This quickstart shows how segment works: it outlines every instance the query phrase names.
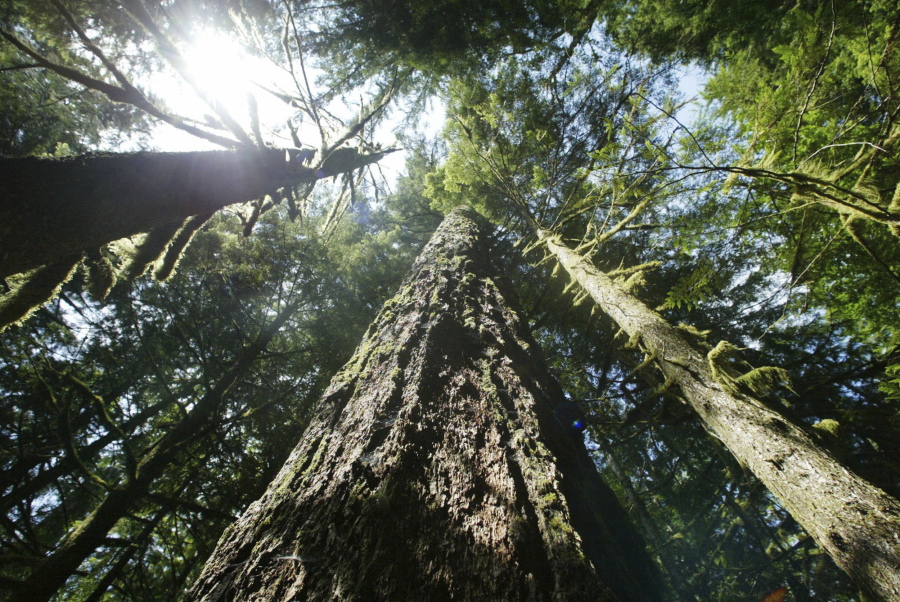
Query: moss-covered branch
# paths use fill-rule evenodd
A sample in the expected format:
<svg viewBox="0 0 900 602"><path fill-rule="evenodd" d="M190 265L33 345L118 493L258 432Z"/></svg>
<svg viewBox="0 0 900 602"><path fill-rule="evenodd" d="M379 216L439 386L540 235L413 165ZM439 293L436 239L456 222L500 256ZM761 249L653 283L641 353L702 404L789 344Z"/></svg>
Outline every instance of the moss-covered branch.
<svg viewBox="0 0 900 602"><path fill-rule="evenodd" d="M61 258L97 249L112 241L146 232L167 224L180 223L191 216L211 213L227 205L246 202L279 188L314 182L322 177L357 169L379 160L384 153L361 154L352 149L337 149L317 172L297 161L294 152L275 149L243 149L234 151L90 155L62 158L0 158L0 278L56 262Z"/></svg>

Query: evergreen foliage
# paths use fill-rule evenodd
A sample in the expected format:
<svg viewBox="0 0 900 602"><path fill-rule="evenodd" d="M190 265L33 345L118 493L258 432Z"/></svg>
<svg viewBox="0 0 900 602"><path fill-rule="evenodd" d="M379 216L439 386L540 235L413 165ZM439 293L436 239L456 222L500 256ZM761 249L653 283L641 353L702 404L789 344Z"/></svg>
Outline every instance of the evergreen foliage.
<svg viewBox="0 0 900 602"><path fill-rule="evenodd" d="M145 140L151 123L169 124L213 144L247 150L262 145L319 147L303 170L342 180L270 185L224 210L181 218L140 238L116 241L3 280L0 323L22 322L0 334L0 498L7 518L0 526L0 598L15 599L81 533L104 501L120 494L121 511L47 595L59 600L181 600L227 525L266 489L309 422L313 405L442 219L455 205L469 204L496 224L490 255L513 284L536 338L568 397L587 416L587 447L649 545L671 600L759 600L785 586L788 600L861 600L860 590L788 513L781 502L702 425L679 386L656 370L661 360L604 314L540 244L538 232L558 238L660 315L708 358L722 388L754 397L889 496L900 497L900 244L900 172L897 168L900 9L891 1L783 2L669 0L461 2L343 0L339 3L180 0L173 2L8 1L0 11L0 155L63 157ZM212 102L206 121L176 114L153 89L154 73L187 74L180 49L201 25L228 33L290 70L298 89L269 91L297 111L290 124L264 132ZM394 182L380 181L378 167L343 160L360 153L380 156L375 124L389 113L403 131L407 170ZM702 95L689 119L675 88L686 63L703 76ZM435 140L423 135L417 118L435 95L446 105L447 123ZM314 144L296 134L303 122L320 130ZM334 102L352 105L354 117L338 120ZM161 451L152 475L142 468Z"/></svg>

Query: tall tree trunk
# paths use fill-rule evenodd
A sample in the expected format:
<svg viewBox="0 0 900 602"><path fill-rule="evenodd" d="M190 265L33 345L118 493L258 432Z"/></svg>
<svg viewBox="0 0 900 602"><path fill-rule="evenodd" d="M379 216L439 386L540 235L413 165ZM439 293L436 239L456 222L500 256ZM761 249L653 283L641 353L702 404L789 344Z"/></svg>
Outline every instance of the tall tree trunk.
<svg viewBox="0 0 900 602"><path fill-rule="evenodd" d="M304 166L297 156L283 150L267 149L173 153L140 152L127 154L87 155L54 159L32 157L22 158L0 158L0 278L56 262L61 258L98 248L107 243L169 224L181 223L189 216L208 214L231 204L247 202L287 186L314 182L319 178L356 169L380 159L383 154L359 155L354 149L344 148L333 151L317 170Z"/></svg>
<svg viewBox="0 0 900 602"><path fill-rule="evenodd" d="M666 541L661 537L653 520L643 500L635 489L630 478L616 458L616 453L608 453L605 458L620 484L632 509L632 515L636 515L641 525L644 534L659 557L663 571L671 586L676 600L690 600L690 588L684 576L679 573L674 560L666 549Z"/></svg>
<svg viewBox="0 0 900 602"><path fill-rule="evenodd" d="M333 380L300 443L265 494L224 534L187 599L211 602L251 600L659 600L653 566L612 491L601 480L584 447L581 431L565 417L568 406L525 327L503 298L472 209L457 209L449 215L422 253L397 295L386 303L351 360Z"/></svg>
<svg viewBox="0 0 900 602"><path fill-rule="evenodd" d="M674 327L553 235L540 231L539 236L568 272L621 328L656 360L669 383L678 385L707 428L720 439L735 457L758 477L837 564L851 576L863 590L877 600L900 600L900 502L851 472L798 428L748 394L731 391L719 381L707 356L696 348Z"/></svg>

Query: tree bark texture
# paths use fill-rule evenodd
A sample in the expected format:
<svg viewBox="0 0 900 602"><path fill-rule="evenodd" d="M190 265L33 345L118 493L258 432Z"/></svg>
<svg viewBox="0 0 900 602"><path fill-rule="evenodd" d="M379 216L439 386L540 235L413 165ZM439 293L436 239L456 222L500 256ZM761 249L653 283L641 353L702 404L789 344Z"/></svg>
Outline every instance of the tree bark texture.
<svg viewBox="0 0 900 602"><path fill-rule="evenodd" d="M722 441L735 457L752 471L827 553L875 600L900 601L900 502L850 471L799 428L749 395L728 390L717 380L707 356L691 344L683 334L554 236L540 231L539 236L568 272L609 316L659 364L669 385L678 385L709 431Z"/></svg>
<svg viewBox="0 0 900 602"><path fill-rule="evenodd" d="M351 360L332 381L308 430L266 493L226 531L187 598L194 601L381 600L658 600L656 573L639 537L632 530L614 494L601 480L584 446L581 432L559 416L565 400L522 322L508 305L489 266L484 242L473 210L462 208L451 213L425 248L397 295L384 306Z"/></svg>
<svg viewBox="0 0 900 602"><path fill-rule="evenodd" d="M261 149L175 153L138 152L129 154L89 155L61 158L0 158L0 278L49 264L60 258L98 248L112 241L149 231L158 226L183 222L187 217L211 213L228 205L250 201L286 186L314 182L320 178L361 167L378 160L382 154L360 155L350 148L335 149L318 170L304 166L295 153L269 148Z"/></svg>

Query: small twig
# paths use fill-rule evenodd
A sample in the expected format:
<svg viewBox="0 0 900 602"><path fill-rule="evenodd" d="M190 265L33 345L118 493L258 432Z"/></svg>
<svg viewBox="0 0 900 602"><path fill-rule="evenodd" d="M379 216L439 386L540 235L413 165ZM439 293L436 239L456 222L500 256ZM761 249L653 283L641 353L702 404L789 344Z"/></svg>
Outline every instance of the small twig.
<svg viewBox="0 0 900 602"><path fill-rule="evenodd" d="M804 160L804 162L809 160L817 154L830 148L848 146L860 145L864 145L869 146L877 150L884 152L888 152L887 150L875 144L865 141L860 142L854 142L835 144L830 144L823 147L817 150Z"/></svg>
<svg viewBox="0 0 900 602"><path fill-rule="evenodd" d="M797 123L794 130L793 151L793 163L796 168L797 164L797 151L803 119L808 108L809 104L827 64L833 42L836 29L836 19L833 0L831 1L832 16L832 24L828 42L825 52L825 55L820 63L818 71L814 77L812 85L807 94L803 105L798 116Z"/></svg>
<svg viewBox="0 0 900 602"><path fill-rule="evenodd" d="M8 67L4 67L0 68L0 72L3 72L35 68L39 68L42 66L38 63L31 63L27 64L23 64L13 65Z"/></svg>

